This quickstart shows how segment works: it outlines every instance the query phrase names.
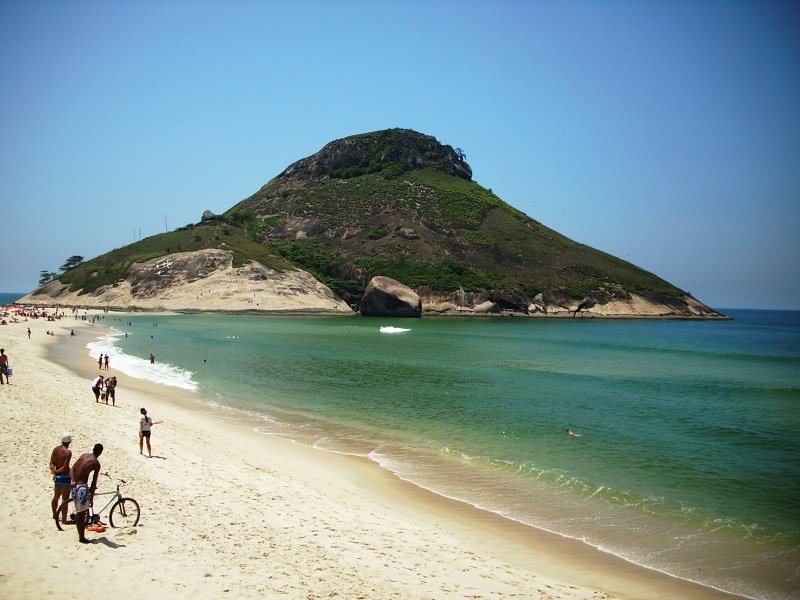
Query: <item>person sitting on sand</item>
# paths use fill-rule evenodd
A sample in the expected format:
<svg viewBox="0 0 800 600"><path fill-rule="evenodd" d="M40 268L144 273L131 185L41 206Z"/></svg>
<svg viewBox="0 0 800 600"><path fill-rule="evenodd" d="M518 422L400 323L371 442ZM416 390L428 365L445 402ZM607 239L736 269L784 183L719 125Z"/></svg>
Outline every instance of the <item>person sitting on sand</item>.
<svg viewBox="0 0 800 600"><path fill-rule="evenodd" d="M69 448L72 438L70 432L64 432L61 437L61 444L52 450L50 461L50 469L54 479L54 493L52 501L52 511L54 519L59 518L56 514L59 503L68 500L71 488L70 463L72 454ZM61 523L67 524L67 509L68 505L65 502L61 517Z"/></svg>
<svg viewBox="0 0 800 600"><path fill-rule="evenodd" d="M82 455L73 465L71 472L72 479L75 484L72 495L76 506L76 524L80 543L90 543L85 537L86 513L93 503L93 498L96 488L96 484L101 466L98 459L103 450L103 445L99 443L93 447L93 452ZM88 486L89 473L93 473L92 486Z"/></svg>

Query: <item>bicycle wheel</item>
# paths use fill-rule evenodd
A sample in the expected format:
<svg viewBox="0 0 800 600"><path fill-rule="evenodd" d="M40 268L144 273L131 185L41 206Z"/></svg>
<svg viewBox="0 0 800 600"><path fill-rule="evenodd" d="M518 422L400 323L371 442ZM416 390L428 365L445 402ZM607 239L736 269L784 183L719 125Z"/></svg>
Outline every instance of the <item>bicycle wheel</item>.
<svg viewBox="0 0 800 600"><path fill-rule="evenodd" d="M135 527L138 523L140 516L140 508L137 501L132 498L127 497L125 498L120 498L111 508L109 516L109 521L111 526L116 528L125 527Z"/></svg>
<svg viewBox="0 0 800 600"><path fill-rule="evenodd" d="M63 531L63 525L61 521L62 511L66 506L67 519L70 521L65 525L70 526L74 525L74 517L75 509L74 502L71 498L60 503L55 515L55 523L58 530Z"/></svg>

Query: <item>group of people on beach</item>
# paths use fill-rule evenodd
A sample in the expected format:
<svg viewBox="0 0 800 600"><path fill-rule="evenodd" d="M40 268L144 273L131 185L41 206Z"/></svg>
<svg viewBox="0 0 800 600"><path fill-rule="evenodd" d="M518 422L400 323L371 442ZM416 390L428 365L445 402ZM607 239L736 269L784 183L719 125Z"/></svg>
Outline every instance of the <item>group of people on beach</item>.
<svg viewBox="0 0 800 600"><path fill-rule="evenodd" d="M72 441L72 435L68 432L64 432L61 437L61 444L52 450L50 461L50 468L54 481L54 493L51 505L53 517L61 519L62 524L69 524L68 517L74 517L80 543L90 543L85 536L86 522L86 514L92 504L101 465L98 459L104 448L102 444L98 443L94 445L92 452L81 455L70 468L72 453L69 447ZM75 516L67 515L69 505L65 502L60 516L56 514L60 503L71 498L75 501ZM91 485L89 483L89 475L93 475Z"/></svg>
<svg viewBox="0 0 800 600"><path fill-rule="evenodd" d="M101 467L99 459L105 447L100 443L95 444L91 452L83 454L72 464L72 453L70 446L74 438L69 431L61 434L61 443L52 450L49 465L54 484L54 491L51 503L52 515L64 524L72 524L74 519L80 543L90 543L85 534L87 526L86 514L92 506ZM102 400L115 406L117 382L117 377L99 375L92 380L91 386L97 403ZM139 447L142 456L146 444L148 457L152 457L151 435L152 427L164 421L152 419L145 408L141 407L138 421ZM26 319L46 318L51 321L66 316L58 311L52 315L48 315L46 311L22 309L20 306L16 314ZM0 384L10 383L9 378L12 374L8 355L4 348L0 348ZM110 367L109 354L101 353L98 362L98 369L107 371ZM70 504L64 502L70 499L74 501L74 515L68 515ZM64 503L62 513L57 516L58 507ZM27 336L30 340L32 336L31 329L27 328ZM150 362L155 363L155 357L151 355ZM8 316L8 312L4 310L2 316ZM71 330L70 335L75 337L75 331ZM78 319L77 310L72 310ZM48 330L47 335L56 335Z"/></svg>
<svg viewBox="0 0 800 600"><path fill-rule="evenodd" d="M103 445L99 443L95 444L91 453L82 454L71 467L70 465L72 454L70 447L73 438L70 432L64 432L61 437L61 444L52 450L50 460L50 469L54 483L54 492L51 504L53 519L59 519L63 525L74 523L68 519L74 519L80 543L89 543L85 536L86 526L86 514L93 505L93 499L101 466L98 460L103 451ZM139 425L139 448L142 455L145 440L149 458L153 457L150 439L152 427L163 422L162 420L153 420L143 406L140 410ZM67 515L69 505L64 501L74 499L75 507L74 515ZM56 513L61 503L64 504L60 515ZM89 486L89 475L92 475L92 482Z"/></svg>
<svg viewBox="0 0 800 600"><path fill-rule="evenodd" d="M108 406L109 400L113 401L111 406L115 406L115 395L117 384L117 378L114 376L104 378L102 375L99 375L93 379L91 388L98 403L103 399Z"/></svg>

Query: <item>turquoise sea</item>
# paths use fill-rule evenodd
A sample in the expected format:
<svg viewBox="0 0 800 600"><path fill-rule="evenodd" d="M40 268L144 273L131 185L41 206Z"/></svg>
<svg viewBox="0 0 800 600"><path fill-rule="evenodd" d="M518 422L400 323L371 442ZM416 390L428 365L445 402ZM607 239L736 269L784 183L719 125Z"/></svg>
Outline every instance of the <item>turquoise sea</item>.
<svg viewBox="0 0 800 600"><path fill-rule="evenodd" d="M437 318L398 320L345 317L164 316L105 317L113 332L90 345L90 353L109 352L113 368L192 390L199 402L211 402L251 420L254 428L329 450L358 454L420 486L531 525L574 538L638 564L753 598L800 598L800 312L728 310L731 321L648 321L642 320ZM572 427L581 436L569 439L565 428ZM146 361L151 352L157 357L155 366Z"/></svg>

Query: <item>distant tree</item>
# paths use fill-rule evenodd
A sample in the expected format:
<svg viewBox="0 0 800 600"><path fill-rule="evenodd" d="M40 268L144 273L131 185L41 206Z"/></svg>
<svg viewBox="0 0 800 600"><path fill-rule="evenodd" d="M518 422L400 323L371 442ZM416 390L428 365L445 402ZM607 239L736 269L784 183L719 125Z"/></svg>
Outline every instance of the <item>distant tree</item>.
<svg viewBox="0 0 800 600"><path fill-rule="evenodd" d="M51 272L44 270L40 271L40 276L38 285L40 287L52 281L58 277L58 273Z"/></svg>
<svg viewBox="0 0 800 600"><path fill-rule="evenodd" d="M69 270L78 266L84 262L84 257L75 255L67 259L65 263L61 266L61 270L65 271Z"/></svg>
<svg viewBox="0 0 800 600"><path fill-rule="evenodd" d="M466 155L462 149L457 147L454 151L459 160L464 161L466 160Z"/></svg>

